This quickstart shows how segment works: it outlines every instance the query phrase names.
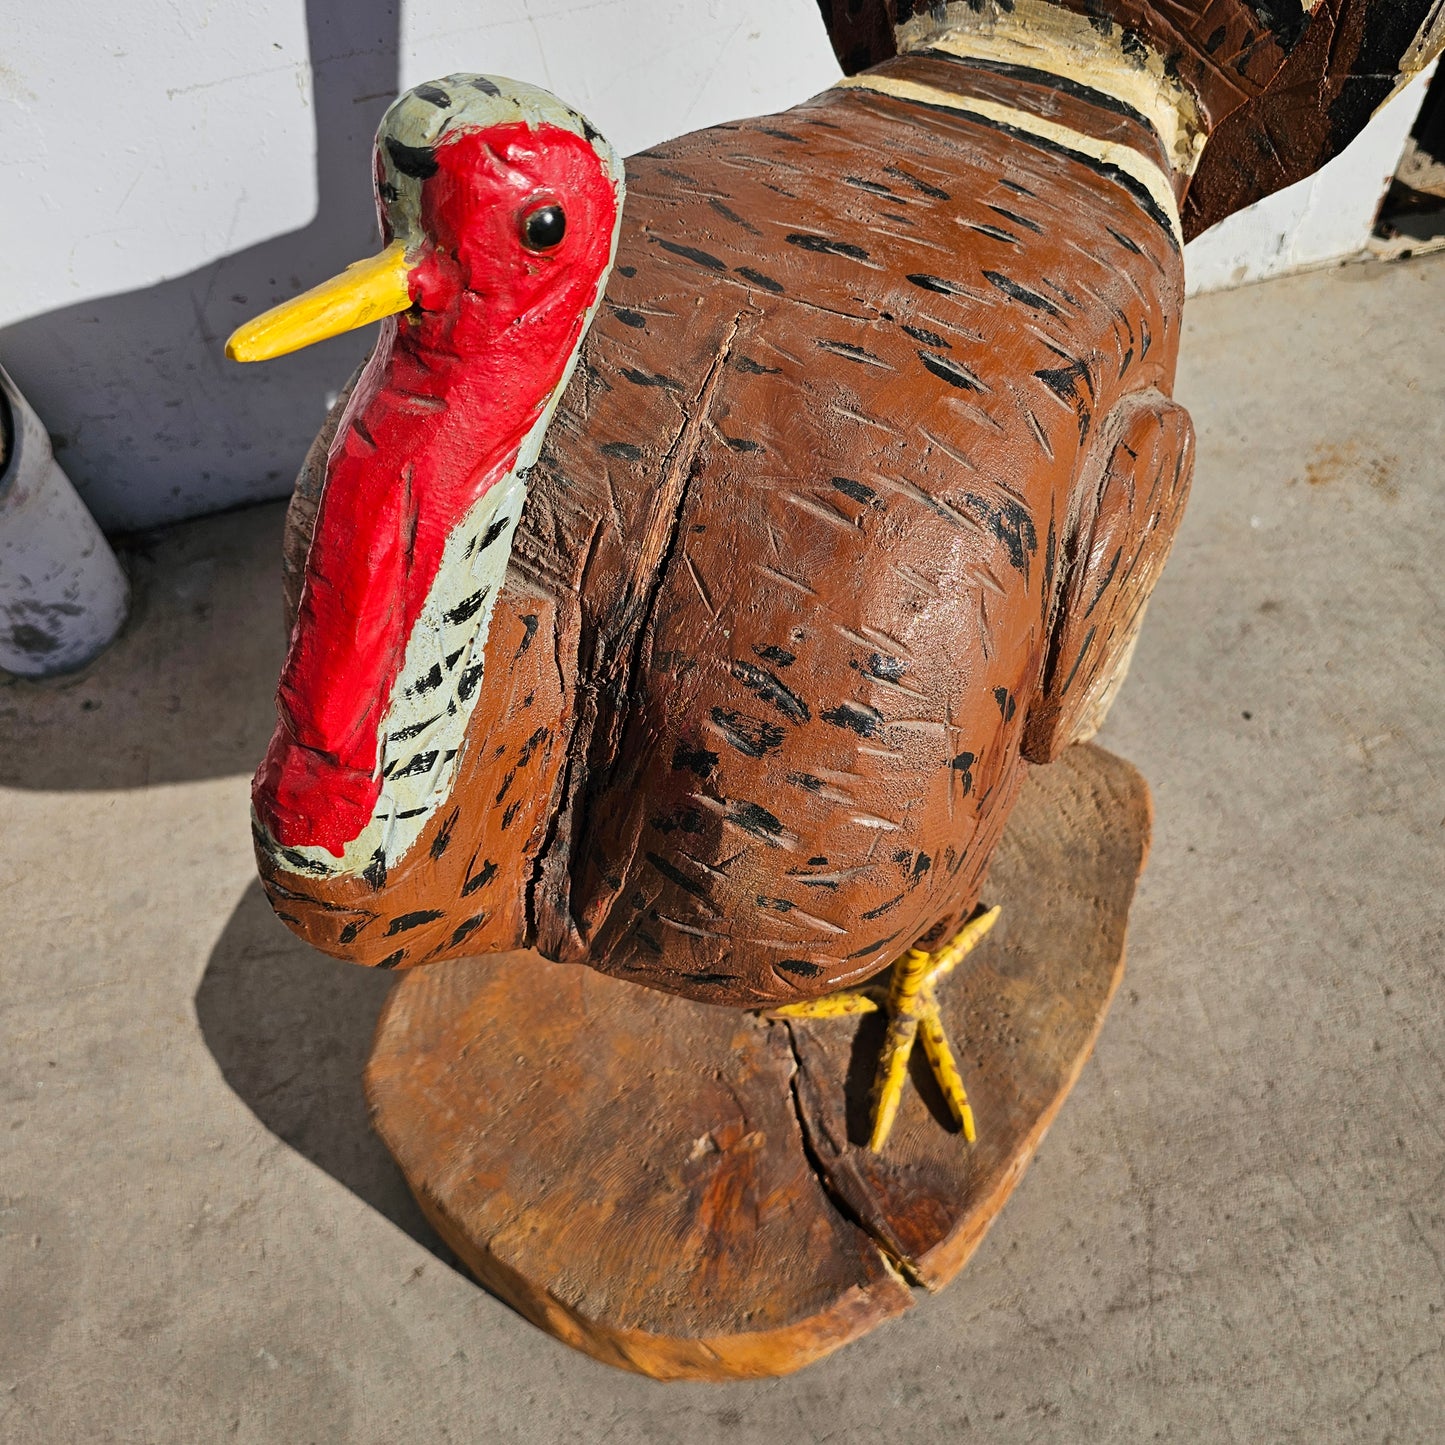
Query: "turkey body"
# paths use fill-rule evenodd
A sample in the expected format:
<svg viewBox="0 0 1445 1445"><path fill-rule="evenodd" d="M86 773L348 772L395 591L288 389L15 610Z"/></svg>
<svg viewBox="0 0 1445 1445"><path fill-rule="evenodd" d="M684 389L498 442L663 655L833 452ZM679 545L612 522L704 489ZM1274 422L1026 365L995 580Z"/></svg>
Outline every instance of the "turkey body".
<svg viewBox="0 0 1445 1445"><path fill-rule="evenodd" d="M279 912L317 946L360 961L398 967L519 946L705 1001L748 1006L817 995L876 972L916 941L938 938L973 910L1028 759L1044 763L1088 724L1128 649L1187 492L1192 448L1187 418L1170 400L1182 299L1182 265L1174 219L1115 166L978 115L871 90L838 88L786 113L696 133L630 160L621 236L605 299L536 465L492 626L495 642L451 795L407 854L367 878L309 878L262 838L262 871ZM1064 120L1148 154L1153 137L1126 117L1078 105ZM892 61L895 76L927 83L928 60Z"/></svg>

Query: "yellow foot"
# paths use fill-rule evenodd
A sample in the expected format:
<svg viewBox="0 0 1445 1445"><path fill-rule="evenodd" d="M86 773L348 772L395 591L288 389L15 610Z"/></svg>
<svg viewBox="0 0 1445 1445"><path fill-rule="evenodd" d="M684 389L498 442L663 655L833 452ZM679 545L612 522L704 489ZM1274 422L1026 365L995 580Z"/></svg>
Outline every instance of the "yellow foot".
<svg viewBox="0 0 1445 1445"><path fill-rule="evenodd" d="M968 1144L975 1142L975 1126L962 1079L945 1033L935 992L936 983L956 966L991 929L1001 909L995 907L969 921L949 943L935 954L913 948L895 963L889 986L847 991L803 1003L787 1005L772 1011L775 1017L826 1019L861 1015L883 1010L890 1019L872 1090L873 1123L869 1146L874 1152L883 1149L896 1116L915 1039L921 1036L926 1057Z"/></svg>

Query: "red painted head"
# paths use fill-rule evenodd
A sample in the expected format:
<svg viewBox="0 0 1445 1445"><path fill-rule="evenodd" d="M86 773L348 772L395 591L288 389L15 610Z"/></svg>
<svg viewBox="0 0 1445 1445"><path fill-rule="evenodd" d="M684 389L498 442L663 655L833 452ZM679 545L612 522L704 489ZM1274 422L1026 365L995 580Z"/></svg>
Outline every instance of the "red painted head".
<svg viewBox="0 0 1445 1445"><path fill-rule="evenodd" d="M352 325L392 310L332 444L295 632L278 691L278 726L252 791L258 821L296 866L327 873L355 873L399 858L446 796L484 669L487 628L526 493L525 480L603 287L615 244L622 199L622 163L588 123L545 92L497 78L453 76L409 91L390 108L377 135L376 181L387 252L354 273L381 298L371 309L348 298ZM345 276L290 306L313 313L348 284Z"/></svg>
<svg viewBox="0 0 1445 1445"><path fill-rule="evenodd" d="M550 335L549 319L558 323L557 340L564 340L576 319L590 307L610 259L619 198L620 162L587 122L543 92L481 77L450 77L445 81L419 87L397 101L383 120L377 143L376 181L384 240L402 242L412 262L409 291L415 305L402 327L403 343L465 355L493 346L511 328L524 323L535 347L539 326ZM525 379L535 384L537 367L529 367Z"/></svg>

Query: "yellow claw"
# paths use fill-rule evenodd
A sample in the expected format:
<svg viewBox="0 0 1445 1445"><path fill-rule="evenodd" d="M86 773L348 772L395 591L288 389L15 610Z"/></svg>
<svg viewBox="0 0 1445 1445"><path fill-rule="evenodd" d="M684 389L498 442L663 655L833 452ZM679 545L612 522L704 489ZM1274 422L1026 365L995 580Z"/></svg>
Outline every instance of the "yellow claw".
<svg viewBox="0 0 1445 1445"><path fill-rule="evenodd" d="M930 1009L919 1022L919 1030L925 1050L935 1076L968 1144L976 1143L976 1133L973 1116L961 1075L939 1016L937 1004L929 989Z"/></svg>
<svg viewBox="0 0 1445 1445"><path fill-rule="evenodd" d="M826 1019L869 1014L878 1010L881 1004L868 992L858 991L848 991L798 1003L781 1006L770 1011L773 1017Z"/></svg>
<svg viewBox="0 0 1445 1445"><path fill-rule="evenodd" d="M1001 906L997 905L967 922L944 949L934 956L934 967L930 973L930 982L935 982L949 972L985 937L995 924L1001 911Z"/></svg>
<svg viewBox="0 0 1445 1445"><path fill-rule="evenodd" d="M235 330L226 344L226 356L237 362L268 360L405 310L411 305L409 280L412 267L402 242L394 242L375 256L349 266L344 272L269 310Z"/></svg>
<svg viewBox="0 0 1445 1445"><path fill-rule="evenodd" d="M868 1147L876 1153L884 1147L897 1116L914 1041L921 1036L925 1054L967 1144L976 1142L975 1121L958 1066L944 1030L934 987L990 932L1001 910L997 905L967 923L944 948L934 954L914 948L896 962L886 994L879 989L853 990L773 1010L774 1017L828 1019L869 1014L883 1008L889 1021L872 1088L873 1123Z"/></svg>
<svg viewBox="0 0 1445 1445"><path fill-rule="evenodd" d="M873 1089L873 1124L869 1145L874 1152L881 1151L891 1131L901 1099L912 1048L918 1029L918 1020L914 1018L895 1019L890 1023L875 1077Z"/></svg>
<svg viewBox="0 0 1445 1445"><path fill-rule="evenodd" d="M890 1133L900 1103L908 1065L920 1020L919 1005L922 999L932 957L926 950L912 949L895 964L886 1006L890 1019L873 1086L873 1125L869 1147L876 1152L882 1149Z"/></svg>

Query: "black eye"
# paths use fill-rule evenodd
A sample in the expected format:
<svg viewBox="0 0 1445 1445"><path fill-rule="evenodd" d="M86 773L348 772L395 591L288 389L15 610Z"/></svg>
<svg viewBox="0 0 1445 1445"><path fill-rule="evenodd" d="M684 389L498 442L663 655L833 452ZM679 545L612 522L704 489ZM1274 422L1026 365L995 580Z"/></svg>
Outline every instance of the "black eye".
<svg viewBox="0 0 1445 1445"><path fill-rule="evenodd" d="M523 244L535 252L554 248L562 241L566 230L566 218L562 207L554 203L542 206L529 212L523 219L521 228Z"/></svg>

